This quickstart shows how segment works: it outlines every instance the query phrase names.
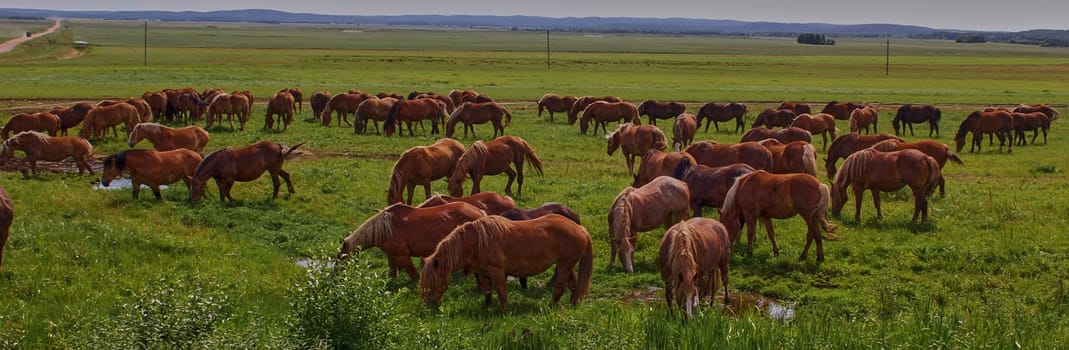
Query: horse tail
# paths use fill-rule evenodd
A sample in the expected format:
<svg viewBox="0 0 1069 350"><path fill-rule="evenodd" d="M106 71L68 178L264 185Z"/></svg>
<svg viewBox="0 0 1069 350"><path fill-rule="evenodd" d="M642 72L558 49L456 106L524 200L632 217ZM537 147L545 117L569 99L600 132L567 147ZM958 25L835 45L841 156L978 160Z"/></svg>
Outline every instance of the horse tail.
<svg viewBox="0 0 1069 350"><path fill-rule="evenodd" d="M964 165L964 162L959 158L957 154L952 151L951 151L949 146L944 145L946 153L947 158L951 161L955 163L960 165Z"/></svg>
<svg viewBox="0 0 1069 350"><path fill-rule="evenodd" d="M849 127L850 133L858 133L860 128L860 113L861 109L856 109L851 112L849 119Z"/></svg>
<svg viewBox="0 0 1069 350"><path fill-rule="evenodd" d="M405 176L400 165L401 161L405 159L405 153L402 153L401 157L395 164L391 174L390 182L389 182L387 198L388 202L392 201L395 198L401 199L400 202L404 203L403 196L403 180ZM387 204L393 204L392 202Z"/></svg>
<svg viewBox="0 0 1069 350"><path fill-rule="evenodd" d="M816 153L815 148L812 144L806 143L804 149L802 160L805 170L805 172L813 176L817 176Z"/></svg>
<svg viewBox="0 0 1069 350"><path fill-rule="evenodd" d="M652 148L664 151L667 147L667 138L663 131L659 128L653 128L653 143Z"/></svg>
<svg viewBox="0 0 1069 350"><path fill-rule="evenodd" d="M534 149L525 141L521 140L522 150L527 161L530 166L534 167L540 177L544 175L542 163L538 157Z"/></svg>
<svg viewBox="0 0 1069 350"><path fill-rule="evenodd" d="M583 226L579 226L585 234L586 242L587 246L583 255L580 259L579 264L578 279L575 293L578 297L575 299L581 300L588 294L591 284L594 266L593 262L594 258L593 245L589 234Z"/></svg>
<svg viewBox="0 0 1069 350"><path fill-rule="evenodd" d="M926 197L931 195L939 184L943 181L940 181L943 179L940 168L937 161L933 158L927 155L925 159L928 170L928 175L927 180L925 184L924 191Z"/></svg>
<svg viewBox="0 0 1069 350"><path fill-rule="evenodd" d="M391 107L385 120L383 124L383 131L385 134L388 130L392 132L395 128L396 120L399 114L400 107L403 103L402 101L398 101Z"/></svg>
<svg viewBox="0 0 1069 350"><path fill-rule="evenodd" d="M685 175L692 166L690 159L692 158L683 157L677 165L673 173L673 177L680 180L684 180Z"/></svg>
<svg viewBox="0 0 1069 350"><path fill-rule="evenodd" d="M511 124L512 117L510 112L507 108L501 107L504 113L505 119L505 123L502 125L505 127L509 127Z"/></svg>
<svg viewBox="0 0 1069 350"><path fill-rule="evenodd" d="M307 140L290 147L282 146L282 152L283 157L287 160L291 160L298 157L308 154L310 154L310 152L303 150L298 150L299 147L307 143Z"/></svg>
<svg viewBox="0 0 1069 350"><path fill-rule="evenodd" d="M826 184L820 183L820 198L817 204L817 207L813 215L817 222L819 222L821 230L827 235L822 235L824 240L835 241L842 239L837 235L831 234L836 231L838 226L830 222L827 214L830 201L830 193L829 188Z"/></svg>

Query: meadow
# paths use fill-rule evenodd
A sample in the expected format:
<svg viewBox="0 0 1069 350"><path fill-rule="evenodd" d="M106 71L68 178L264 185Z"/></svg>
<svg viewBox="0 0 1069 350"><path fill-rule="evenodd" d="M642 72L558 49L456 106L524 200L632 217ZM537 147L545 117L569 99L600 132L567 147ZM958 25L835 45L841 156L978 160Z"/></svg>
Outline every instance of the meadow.
<svg viewBox="0 0 1069 350"><path fill-rule="evenodd" d="M613 197L631 182L621 155L607 156L603 137L579 134L576 126L537 116L533 101L548 92L577 95L616 95L633 102L650 99L687 101L691 112L707 101L747 101L752 113L786 100L811 101L816 107L835 99L881 103L880 130L888 133L893 110L901 103L932 103L944 109L940 141L951 144L957 125L970 111L989 105L1052 103L1065 113L1069 50L1056 48L893 39L890 74L885 76L885 39L840 38L833 47L809 47L784 38L551 33L550 68L546 68L545 32L342 26L150 23L146 66L142 22L70 21L66 29L0 56L0 122L14 113L81 101L136 96L147 90L189 86L252 91L260 102L283 86L337 93L354 87L370 92L446 91L469 87L505 102L514 115L507 133L527 139L546 165L543 178L528 174L520 208L560 201L578 212L595 241L595 274L590 296L578 306L549 306L548 274L536 277L527 291L509 282L510 311L484 307L471 278L457 274L437 311L419 303L415 285L405 277L389 279L382 252L371 249L336 267L332 259L341 238L385 205L385 189L394 159L408 147L432 143L438 136L417 129L416 136L355 135L350 127L322 126L311 117L309 105L286 132L262 130L264 106L258 103L245 132L213 127L210 150L268 139L290 145L305 141L315 156L285 163L298 193L271 200L269 179L234 185L235 205L220 204L213 183L202 203L187 205L188 191L179 183L164 192L164 200L132 199L128 191L97 191L91 187L100 177L48 172L27 179L17 172L0 172L0 183L12 196L17 213L0 272L0 348L189 348L652 348L1060 348L1069 346L1069 238L1064 237L1069 211L1066 201L1069 133L1056 120L1046 145L1015 147L1012 153L986 145L982 153L961 152L966 166L946 166L947 196L932 196L930 222L910 225L911 194L902 191L884 197L884 218L879 221L867 195L860 222L853 222L850 201L843 217L833 217L843 241L826 243L826 262L797 261L806 231L800 218L774 221L783 255L775 257L761 233L751 256L739 242L730 262L733 295L764 296L791 310L789 318L754 310L736 315L714 304L689 323L665 307L655 260L661 229L640 234L634 275L608 266L607 209ZM126 140L109 137L93 143L98 157L126 149ZM740 135L709 130L696 138L735 143ZM483 190L501 191L505 177L485 178ZM90 41L88 49L71 49L72 40ZM913 141L927 134L927 126L917 125ZM491 134L487 126L476 126L482 140ZM445 193L445 182L437 182L433 190Z"/></svg>

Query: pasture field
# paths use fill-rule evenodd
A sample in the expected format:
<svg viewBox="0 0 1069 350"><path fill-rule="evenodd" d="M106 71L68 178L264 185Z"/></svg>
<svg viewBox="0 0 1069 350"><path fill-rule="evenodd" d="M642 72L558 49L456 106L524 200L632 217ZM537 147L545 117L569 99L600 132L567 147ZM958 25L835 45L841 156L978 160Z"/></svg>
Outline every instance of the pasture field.
<svg viewBox="0 0 1069 350"><path fill-rule="evenodd" d="M27 19L21 20L5 19L0 21L0 42L19 37L24 36L27 31L35 33L49 28L53 22L45 20L31 20Z"/></svg>
<svg viewBox="0 0 1069 350"><path fill-rule="evenodd" d="M305 141L315 156L285 163L298 193L271 200L269 178L234 185L235 206L220 203L213 183L201 204L186 204L188 191L179 183L164 192L164 201L132 200L129 191L97 191L91 187L100 177L48 172L26 179L16 172L0 172L0 183L12 196L17 213L0 272L0 348L204 347L215 348L700 348L1063 348L1069 346L1069 240L1066 236L1069 131L1054 121L1047 145L1015 147L1011 153L986 145L981 153L960 152L966 166L946 166L947 196L932 196L929 223L909 225L912 204L908 190L884 196L884 219L876 220L870 197L866 195L861 222L854 222L850 201L841 217L833 217L843 241L826 243L826 262L797 261L806 233L800 218L774 221L782 254L773 257L767 237L760 233L752 256L736 243L731 263L731 291L772 298L791 310L790 317L771 317L763 310L735 315L705 305L696 319L686 323L665 308L655 259L661 230L640 233L634 275L608 266L607 209L615 195L631 182L621 155L607 156L603 137L578 134L576 126L537 117L533 101L545 93L617 95L634 102L647 98L684 100L692 112L706 101L746 101L752 113L784 100L857 100L883 103L879 130L890 131L891 114L899 103L934 103L944 109L940 141L951 144L958 124L971 111L990 104L1053 103L1065 114L1069 51L1024 46L893 40L892 74L884 77L883 40L841 39L835 47L802 47L786 39L671 36L553 34L564 52L552 53L552 69L545 69L544 33L446 30L329 27L218 24L204 30L194 25L150 23L149 67L142 66L141 22L72 21L69 28L0 57L0 122L16 111L44 109L54 103L141 95L146 90L188 86L252 90L260 102L283 86L337 93L357 86L367 92L472 88L505 101L514 115L507 133L525 138L545 163L545 177L527 174L524 195L514 199L521 208L559 201L577 211L595 241L595 273L590 295L578 306L548 306L547 274L535 277L528 291L509 281L510 312L484 308L471 278L457 273L438 311L419 304L417 287L405 277L389 279L382 252L371 249L336 267L332 261L339 240L384 205L386 184L396 155L410 147L432 143L437 137L418 129L415 136L354 135L351 127L322 127L306 110L286 132L263 130L264 105L258 103L245 132L213 127L210 150L268 139L290 145ZM93 143L98 157L127 148L125 139L109 137ZM88 40L95 46L70 58L68 40ZM739 134L709 132L696 138L736 143ZM483 190L501 191L505 177L486 177ZM477 126L481 140L490 137L489 127ZM927 125L916 125L916 135L927 135ZM657 124L670 135L672 126L662 120ZM446 192L440 180L433 190Z"/></svg>

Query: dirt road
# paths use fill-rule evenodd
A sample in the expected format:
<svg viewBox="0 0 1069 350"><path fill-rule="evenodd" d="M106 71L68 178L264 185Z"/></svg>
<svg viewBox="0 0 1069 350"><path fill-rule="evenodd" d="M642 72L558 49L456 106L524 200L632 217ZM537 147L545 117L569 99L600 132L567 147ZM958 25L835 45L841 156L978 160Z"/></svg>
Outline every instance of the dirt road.
<svg viewBox="0 0 1069 350"><path fill-rule="evenodd" d="M22 36L7 41L0 44L0 53L6 53L11 51L19 44L36 38L42 36L49 34L59 29L61 25L60 21L56 20L53 26L42 32L33 33L31 37Z"/></svg>

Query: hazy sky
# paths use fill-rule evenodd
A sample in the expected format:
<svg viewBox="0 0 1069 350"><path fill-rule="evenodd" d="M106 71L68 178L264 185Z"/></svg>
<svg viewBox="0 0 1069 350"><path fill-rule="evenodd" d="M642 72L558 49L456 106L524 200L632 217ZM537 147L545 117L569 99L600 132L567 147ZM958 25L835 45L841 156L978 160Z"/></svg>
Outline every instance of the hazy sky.
<svg viewBox="0 0 1069 350"><path fill-rule="evenodd" d="M348 15L448 14L493 15L523 15L557 17L613 16L630 17L674 17L803 23L815 22L841 24L888 23L927 26L934 28L988 30L1069 29L1069 0L809 0L737 0L733 1L711 0L655 0L579 1L557 0L453 0L347 1L327 0L207 1L197 0L169 1L147 0L130 1L40 0L3 0L0 7L70 10L182 10L200 11L261 8L310 13Z"/></svg>

